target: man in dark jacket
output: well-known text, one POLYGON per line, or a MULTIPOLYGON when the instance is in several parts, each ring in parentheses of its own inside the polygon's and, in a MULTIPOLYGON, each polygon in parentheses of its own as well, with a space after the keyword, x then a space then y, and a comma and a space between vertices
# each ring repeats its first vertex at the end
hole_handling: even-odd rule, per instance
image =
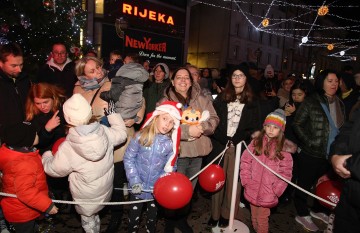
POLYGON ((52 45, 51 59, 40 69, 38 73, 37 82, 44 82, 57 85, 65 90, 66 95, 68 98, 72 96, 74 87, 76 82, 77 82, 77 78, 75 74, 75 63, 69 59, 67 55, 68 55, 67 50, 65 44, 57 42, 52 45))
POLYGON ((360 153, 360 108, 354 114, 352 119, 343 126, 339 134, 331 146, 330 157, 331 162, 336 173, 345 179, 343 189, 335 211, 334 233, 350 233, 360 232, 360 153))
POLYGON ((18 44, 12 43, 7 44, 0 46, 0 128, 5 125, 24 121, 25 117, 25 104, 28 92, 31 85, 29 77, 22 72, 23 64, 23 54, 21 49, 18 44))

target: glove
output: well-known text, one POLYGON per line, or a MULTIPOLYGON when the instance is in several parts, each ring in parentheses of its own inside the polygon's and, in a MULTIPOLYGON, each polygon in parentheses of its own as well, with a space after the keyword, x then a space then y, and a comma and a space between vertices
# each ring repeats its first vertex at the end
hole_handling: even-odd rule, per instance
POLYGON ((115 113, 115 104, 113 100, 110 100, 108 104, 108 108, 106 109, 104 108, 105 115, 107 116, 115 113))
POLYGON ((142 190, 142 185, 140 184, 134 184, 132 187, 132 193, 135 194, 140 194, 142 190))
POLYGON ((109 91, 104 91, 100 93, 100 98, 105 101, 108 102, 109 102, 110 96, 110 95, 109 91))

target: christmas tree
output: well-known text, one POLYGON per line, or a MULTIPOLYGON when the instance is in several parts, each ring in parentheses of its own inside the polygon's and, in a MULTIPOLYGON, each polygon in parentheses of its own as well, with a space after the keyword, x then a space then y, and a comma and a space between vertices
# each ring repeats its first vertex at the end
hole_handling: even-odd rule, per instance
POLYGON ((44 64, 49 54, 53 42, 58 41, 64 42, 70 49, 69 57, 74 58, 80 55, 75 48, 80 48, 80 29, 84 28, 87 15, 82 6, 82 1, 76 0, 0 0, 0 44, 11 42, 17 42, 23 49, 26 62, 35 65, 44 64))

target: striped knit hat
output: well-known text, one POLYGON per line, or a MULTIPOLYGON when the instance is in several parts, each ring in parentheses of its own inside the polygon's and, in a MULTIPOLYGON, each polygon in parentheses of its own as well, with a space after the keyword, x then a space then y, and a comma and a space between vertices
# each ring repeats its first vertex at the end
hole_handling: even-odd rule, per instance
POLYGON ((276 109, 275 111, 268 114, 263 124, 263 126, 271 124, 272 125, 274 125, 280 128, 283 132, 285 131, 286 119, 286 118, 284 110, 280 109, 276 109))

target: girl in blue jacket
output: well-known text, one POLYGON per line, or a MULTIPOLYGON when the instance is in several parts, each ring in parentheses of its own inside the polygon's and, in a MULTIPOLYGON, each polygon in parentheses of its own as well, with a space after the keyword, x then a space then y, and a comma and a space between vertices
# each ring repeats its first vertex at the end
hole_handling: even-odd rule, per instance
MULTIPOLYGON (((180 130, 179 126, 181 118, 181 104, 173 101, 165 101, 156 108, 154 112, 149 114, 141 130, 131 141, 124 155, 124 163, 126 174, 131 190, 130 201, 152 199, 154 198, 150 190, 152 190, 157 179, 166 173, 174 171, 180 140, 180 130)), ((138 228, 143 203, 135 203, 130 206, 129 217, 129 225, 128 232, 136 232, 138 228)), ((154 201, 149 201, 147 204, 147 222, 146 224, 147 232, 155 232, 156 228, 157 207, 154 201)))

